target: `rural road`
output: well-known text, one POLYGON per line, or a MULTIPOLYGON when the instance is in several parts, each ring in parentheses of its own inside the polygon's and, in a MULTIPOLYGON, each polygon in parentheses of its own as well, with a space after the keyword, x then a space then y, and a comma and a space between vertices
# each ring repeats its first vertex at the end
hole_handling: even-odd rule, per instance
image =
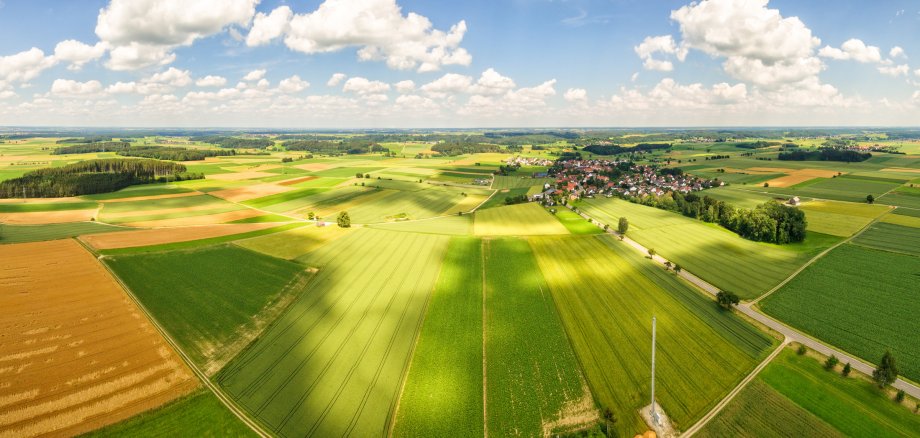
MULTIPOLYGON (((755 306, 750 303, 743 303, 735 307, 737 311, 751 318, 785 336, 787 342, 798 342, 826 356, 835 355, 843 363, 850 363, 854 369, 870 377, 876 366, 843 351, 832 347, 775 319, 757 310, 755 306)), ((685 270, 681 270, 678 275, 708 294, 715 296, 721 290, 715 286, 685 270)), ((899 378, 891 386, 896 389, 903 390, 909 395, 920 400, 920 387, 910 382, 905 381, 899 378)), ((622 236, 624 242, 644 255, 648 255, 648 249, 642 245, 626 236, 622 236)), ((586 219, 591 219, 593 224, 598 225, 598 221, 579 210, 577 214, 586 219)), ((661 265, 669 261, 662 257, 657 255, 652 259, 661 265)), ((607 233, 620 236, 615 230, 610 229, 607 233)), ((793 273, 790 278, 801 272, 800 270, 793 273)))

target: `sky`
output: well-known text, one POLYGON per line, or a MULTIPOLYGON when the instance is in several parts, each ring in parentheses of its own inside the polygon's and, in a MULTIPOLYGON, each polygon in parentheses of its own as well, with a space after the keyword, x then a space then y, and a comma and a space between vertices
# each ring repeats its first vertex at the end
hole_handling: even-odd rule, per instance
POLYGON ((0 126, 188 127, 281 128, 296 129, 369 128, 753 126, 917 126, 920 122, 920 3, 915 0, 701 0, 469 0, 459 1, 405 0, 0 0, 0 126))

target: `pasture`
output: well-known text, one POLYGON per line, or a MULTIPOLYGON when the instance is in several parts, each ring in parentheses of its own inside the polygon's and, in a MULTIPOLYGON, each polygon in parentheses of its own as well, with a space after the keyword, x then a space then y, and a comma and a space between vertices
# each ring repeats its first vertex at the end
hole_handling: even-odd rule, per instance
POLYGON ((688 427, 727 393, 767 354, 771 340, 733 315, 722 311, 710 300, 682 283, 671 274, 652 265, 610 235, 594 237, 554 237, 532 238, 531 243, 569 336, 586 374, 595 398, 601 406, 611 408, 618 419, 617 436, 628 437, 646 430, 637 410, 649 404, 651 317, 658 319, 658 384, 657 399, 678 429, 688 427))
POLYGON ((104 260, 200 368, 210 375, 214 374, 264 330, 306 287, 311 275, 302 266, 229 245, 222 245, 184 251, 158 252, 108 257, 104 260))
POLYGON ((435 288, 430 301, 399 404, 393 435, 398 437, 437 436, 452 436, 481 437, 483 433, 483 284, 482 249, 480 240, 472 238, 455 238, 450 241, 435 288))
POLYGON ((319 269, 311 284, 264 333, 216 376, 216 380, 254 418, 278 435, 331 435, 381 436, 387 433, 428 299, 434 286, 449 237, 359 229, 309 254, 304 262, 319 269))
POLYGON ((596 421, 599 416, 595 403, 565 332, 546 282, 526 240, 516 239, 496 239, 483 241, 485 276, 485 288, 486 416, 488 434, 495 436, 521 435, 526 436, 545 436, 583 427, 596 421))
POLYGON ((3 408, 0 412, 0 436, 75 435, 117 422, 170 401, 193 390, 199 384, 190 371, 116 282, 91 254, 75 241, 71 239, 0 246, 0 309, 0 333, 4 334, 0 349, 0 397, 3 408))
POLYGON ((486 236, 512 236, 560 234, 569 234, 569 230, 538 204, 532 203, 527 203, 480 210, 474 214, 473 231, 475 235, 486 236))
POLYGON ((913 380, 920 380, 920 346, 914 337, 903 334, 920 332, 920 321, 915 317, 920 311, 916 275, 920 270, 920 257, 870 249, 847 243, 837 248, 806 269, 782 288, 758 304, 765 312, 817 338, 851 353, 871 363, 876 363, 887 349, 897 358, 901 374, 913 380))
POLYGON ((830 245, 835 238, 827 239, 818 234, 810 234, 802 244, 777 245, 750 241, 714 224, 709 224, 674 213, 617 199, 589 199, 578 203, 579 208, 590 216, 604 223, 615 227, 620 217, 626 217, 631 225, 626 235, 646 247, 655 249, 659 254, 720 288, 734 292, 744 299, 754 299, 783 280, 814 255, 830 245))

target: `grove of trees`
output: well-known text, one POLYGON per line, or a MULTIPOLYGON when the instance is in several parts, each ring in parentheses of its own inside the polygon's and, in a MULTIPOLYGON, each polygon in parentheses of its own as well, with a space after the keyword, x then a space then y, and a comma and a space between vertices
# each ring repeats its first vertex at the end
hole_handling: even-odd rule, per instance
POLYGON ((123 156, 175 161, 201 161, 207 157, 236 155, 236 150, 211 150, 191 149, 179 147, 171 147, 151 145, 134 146, 127 142, 97 142, 92 143, 61 147, 51 151, 53 155, 77 154, 103 152, 114 152, 118 155, 123 156))
POLYGON ((817 150, 799 150, 787 152, 781 152, 778 157, 779 160, 788 161, 827 161, 850 162, 859 162, 867 160, 872 157, 872 153, 862 152, 852 150, 824 147, 817 150))

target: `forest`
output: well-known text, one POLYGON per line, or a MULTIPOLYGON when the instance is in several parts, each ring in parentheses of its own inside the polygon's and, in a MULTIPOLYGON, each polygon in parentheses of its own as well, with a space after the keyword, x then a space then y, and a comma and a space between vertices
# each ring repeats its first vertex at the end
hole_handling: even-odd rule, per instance
POLYGON ((655 150, 670 149, 673 145, 665 143, 642 143, 632 147, 627 147, 615 145, 590 145, 585 147, 584 150, 593 154, 600 155, 613 155, 638 152, 643 152, 655 150))
POLYGON ((827 161, 850 162, 860 162, 865 161, 872 157, 872 153, 825 147, 815 151, 807 150, 799 150, 779 153, 778 159, 782 161, 827 161))
POLYGON ((290 140, 282 143, 286 150, 291 151, 308 151, 313 153, 329 155, 352 154, 358 154, 380 152, 388 152, 388 149, 376 143, 361 139, 320 140, 314 139, 305 139, 303 140, 290 140))
POLYGON ((223 148, 234 149, 239 149, 243 148, 250 149, 264 149, 275 144, 273 140, 262 138, 242 138, 214 135, 198 136, 188 138, 190 141, 214 144, 223 148))
POLYGON ((170 147, 151 145, 135 146, 125 142, 106 142, 98 143, 81 144, 57 148, 51 153, 55 155, 90 153, 99 152, 114 152, 119 156, 146 158, 174 161, 201 161, 208 157, 237 155, 235 150, 210 150, 192 149, 177 147, 170 147))

